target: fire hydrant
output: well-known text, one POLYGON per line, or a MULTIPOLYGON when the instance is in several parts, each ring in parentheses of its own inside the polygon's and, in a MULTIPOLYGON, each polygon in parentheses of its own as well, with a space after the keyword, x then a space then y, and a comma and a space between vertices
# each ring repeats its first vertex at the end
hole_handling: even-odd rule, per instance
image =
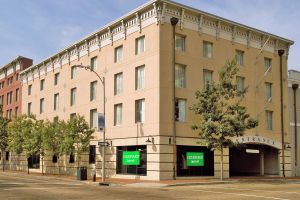
POLYGON ((93 174, 93 182, 96 182, 96 167, 94 165, 92 176, 93 174))

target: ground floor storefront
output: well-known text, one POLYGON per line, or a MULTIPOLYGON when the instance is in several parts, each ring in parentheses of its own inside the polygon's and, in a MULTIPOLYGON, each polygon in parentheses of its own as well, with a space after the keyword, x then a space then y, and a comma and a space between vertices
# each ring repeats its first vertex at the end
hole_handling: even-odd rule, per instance
MULTIPOLYGON (((208 148, 196 138, 176 138, 176 144, 173 144, 173 137, 154 136, 150 137, 132 138, 108 140, 109 146, 105 147, 105 171, 106 177, 145 180, 162 180, 204 178, 210 177, 219 178, 221 175, 221 155, 219 150, 212 150, 208 148)), ((291 166, 290 151, 286 148, 284 160, 282 154, 280 143, 267 138, 255 136, 247 137, 237 138, 242 145, 238 147, 225 148, 223 156, 223 177, 226 178, 234 176, 283 176, 283 170, 286 177, 291 176, 291 166), (285 161, 283 167, 283 160, 285 161)), ((92 141, 90 147, 89 152, 81 155, 79 161, 77 155, 71 154, 58 157, 51 155, 47 155, 43 157, 38 156, 33 156, 26 160, 23 156, 10 153, 1 163, 4 169, 19 170, 27 170, 28 166, 33 171, 42 173, 72 175, 76 176, 78 166, 87 168, 87 175, 91 177, 95 172, 98 178, 102 176, 102 148, 98 145, 98 141, 92 141)))

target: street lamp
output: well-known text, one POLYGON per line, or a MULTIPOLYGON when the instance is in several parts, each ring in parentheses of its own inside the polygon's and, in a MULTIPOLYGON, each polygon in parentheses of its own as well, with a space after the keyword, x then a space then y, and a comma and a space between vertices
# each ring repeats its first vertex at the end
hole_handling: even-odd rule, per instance
POLYGON ((103 142, 99 143, 102 148, 102 184, 106 185, 105 184, 105 148, 107 145, 105 137, 105 105, 106 101, 105 88, 105 78, 104 76, 102 77, 95 71, 90 67, 92 66, 75 65, 72 67, 84 68, 82 69, 89 70, 95 74, 96 74, 100 81, 103 87, 103 109, 104 123, 103 130, 102 141, 103 142))

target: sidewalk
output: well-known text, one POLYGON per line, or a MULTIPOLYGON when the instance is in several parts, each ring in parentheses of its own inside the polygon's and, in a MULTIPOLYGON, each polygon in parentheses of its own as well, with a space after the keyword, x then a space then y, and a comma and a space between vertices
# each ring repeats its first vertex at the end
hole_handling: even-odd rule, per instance
MULTIPOLYGON (((165 187, 182 186, 201 185, 224 184, 230 184, 255 182, 264 183, 275 183, 280 184, 291 183, 295 183, 300 184, 300 177, 290 177, 286 178, 278 177, 269 177, 261 176, 263 177, 257 176, 259 177, 238 177, 227 179, 221 180, 217 178, 211 178, 187 179, 167 180, 157 181, 143 180, 131 179, 107 178, 105 182, 110 186, 115 186, 138 187, 145 187, 156 188, 165 187)), ((15 174, 21 174, 25 176, 38 177, 42 177, 46 179, 51 178, 58 180, 66 181, 79 182, 84 184, 88 184, 98 186, 101 181, 101 177, 97 177, 96 182, 94 182, 89 176, 87 181, 78 181, 75 176, 58 175, 48 174, 43 175, 39 173, 33 173, 27 174, 27 172, 21 171, 9 171, 7 170, 3 172, 1 170, 0 173, 15 174)))

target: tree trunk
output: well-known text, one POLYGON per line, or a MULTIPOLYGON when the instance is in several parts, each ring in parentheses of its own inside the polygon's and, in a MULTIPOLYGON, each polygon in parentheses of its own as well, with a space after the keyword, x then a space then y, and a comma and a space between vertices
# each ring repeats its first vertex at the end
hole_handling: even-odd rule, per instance
POLYGON ((223 180, 223 146, 221 146, 221 175, 220 178, 222 182, 223 180))
POLYGON ((59 161, 60 161, 58 157, 57 161, 58 173, 59 177, 60 175, 60 168, 59 161))
POLYGON ((42 161, 41 165, 42 163, 42 175, 44 175, 44 168, 43 170, 44 164, 44 157, 43 154, 41 159, 42 159, 41 163, 42 161))
POLYGON ((27 158, 28 163, 27 166, 27 174, 29 174, 29 158, 27 158))
POLYGON ((4 155, 4 151, 1 151, 2 159, 2 169, 4 173, 5 169, 5 160, 3 159, 5 159, 4 155))

